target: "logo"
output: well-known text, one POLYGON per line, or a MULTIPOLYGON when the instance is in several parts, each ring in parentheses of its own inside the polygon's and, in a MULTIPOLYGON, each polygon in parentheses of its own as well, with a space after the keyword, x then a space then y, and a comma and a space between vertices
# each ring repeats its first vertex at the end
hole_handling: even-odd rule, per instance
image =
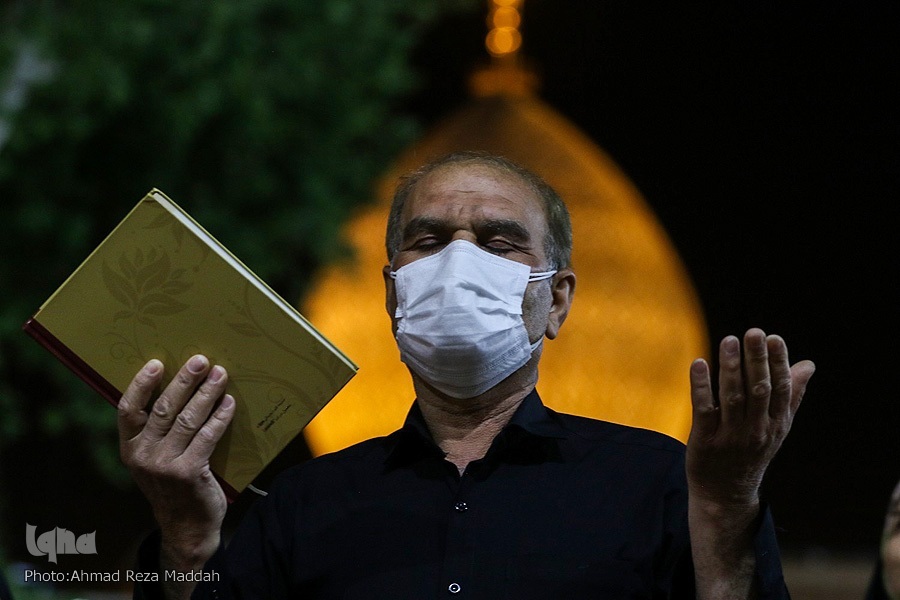
POLYGON ((26 545, 30 554, 37 557, 47 556, 49 562, 57 564, 57 555, 68 554, 97 554, 96 545, 96 531, 78 536, 77 539, 73 532, 63 528, 57 527, 35 537, 36 529, 34 525, 26 524, 26 545))

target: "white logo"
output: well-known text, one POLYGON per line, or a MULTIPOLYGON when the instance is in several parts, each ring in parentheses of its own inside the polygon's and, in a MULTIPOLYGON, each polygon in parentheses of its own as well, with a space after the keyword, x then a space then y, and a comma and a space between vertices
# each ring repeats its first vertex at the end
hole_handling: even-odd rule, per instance
POLYGON ((49 562, 57 563, 57 554, 97 554, 96 545, 96 531, 76 537, 72 531, 58 527, 46 532, 35 538, 36 526, 26 524, 26 545, 30 554, 34 556, 48 556, 49 562))

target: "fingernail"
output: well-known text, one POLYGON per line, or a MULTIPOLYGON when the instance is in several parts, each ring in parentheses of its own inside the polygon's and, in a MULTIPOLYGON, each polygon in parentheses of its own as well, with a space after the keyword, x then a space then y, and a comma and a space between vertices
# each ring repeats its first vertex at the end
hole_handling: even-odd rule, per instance
POLYGON ((162 365, 160 361, 156 359, 151 359, 144 367, 144 373, 151 376, 155 375, 161 371, 162 365))
POLYGON ((233 396, 229 394, 225 394, 221 401, 220 407, 223 409, 229 409, 233 405, 235 401, 233 396))
POLYGON ((724 341, 724 347, 727 353, 732 354, 736 354, 739 350, 739 342, 737 338, 733 336, 727 336, 724 341))
POLYGON ((216 383, 221 380, 225 372, 223 368, 217 365, 212 368, 212 369, 207 379, 212 383, 216 383))
POLYGON ((691 366, 692 371, 696 374, 703 374, 705 367, 705 361, 701 358, 699 358, 694 360, 691 366))
POLYGON ((195 355, 189 360, 188 365, 188 370, 193 373, 197 374, 201 372, 205 369, 207 365, 207 361, 205 357, 201 355, 195 355))

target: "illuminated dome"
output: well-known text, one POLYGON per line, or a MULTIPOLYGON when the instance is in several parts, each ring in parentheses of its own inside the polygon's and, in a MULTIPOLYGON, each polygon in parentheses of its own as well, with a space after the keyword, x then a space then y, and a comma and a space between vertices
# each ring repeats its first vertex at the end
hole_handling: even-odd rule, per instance
POLYGON ((400 427, 414 397, 408 370, 400 361, 385 308, 381 269, 385 265, 384 234, 391 194, 399 176, 440 155, 457 150, 481 150, 503 155, 541 175, 558 191, 570 209, 574 233, 573 266, 578 278, 573 308, 557 340, 545 341, 538 388, 545 403, 556 410, 656 430, 686 442, 690 426, 689 366, 694 358, 708 355, 706 330, 698 300, 678 255, 641 195, 616 164, 578 129, 528 91, 531 86, 526 72, 508 66, 480 72, 473 80, 477 98, 439 124, 399 158, 378 186, 378 201, 351 220, 344 231, 356 254, 354 262, 337 264, 323 270, 303 309, 311 322, 361 366, 358 374, 304 431, 313 455, 336 450, 360 440, 388 433, 400 427))

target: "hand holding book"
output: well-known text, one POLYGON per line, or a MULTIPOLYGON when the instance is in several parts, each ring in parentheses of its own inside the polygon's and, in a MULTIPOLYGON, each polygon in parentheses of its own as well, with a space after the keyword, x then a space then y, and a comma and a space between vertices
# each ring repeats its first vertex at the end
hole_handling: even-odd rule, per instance
MULTIPOLYGON (((24 329, 115 406, 137 371, 152 358, 166 365, 158 380, 164 386, 189 357, 200 354, 229 372, 228 391, 236 401, 232 425, 223 433, 208 461, 229 499, 235 499, 356 372, 356 366, 306 320, 164 194, 154 189, 137 205, 25 325, 24 329)), ((169 405, 172 432, 176 432, 197 418, 193 404, 174 390, 164 393, 159 411, 169 405), (177 421, 175 415, 183 405, 189 412, 177 421)), ((164 420, 156 412, 148 416, 147 426, 161 428, 164 420)), ((209 432, 199 428, 198 435, 207 436, 209 432)))
MULTIPOLYGON (((184 572, 200 570, 218 548, 228 500, 210 468, 210 457, 235 413, 235 399, 226 393, 227 373, 221 366, 211 366, 206 357, 198 355, 191 358, 171 381, 148 412, 147 407, 155 390, 162 380, 164 366, 157 360, 150 361, 136 375, 118 403, 118 422, 121 458, 150 503, 162 536, 161 568, 184 572)), ((190 594, 191 584, 184 589, 172 589, 167 597, 190 594)))

